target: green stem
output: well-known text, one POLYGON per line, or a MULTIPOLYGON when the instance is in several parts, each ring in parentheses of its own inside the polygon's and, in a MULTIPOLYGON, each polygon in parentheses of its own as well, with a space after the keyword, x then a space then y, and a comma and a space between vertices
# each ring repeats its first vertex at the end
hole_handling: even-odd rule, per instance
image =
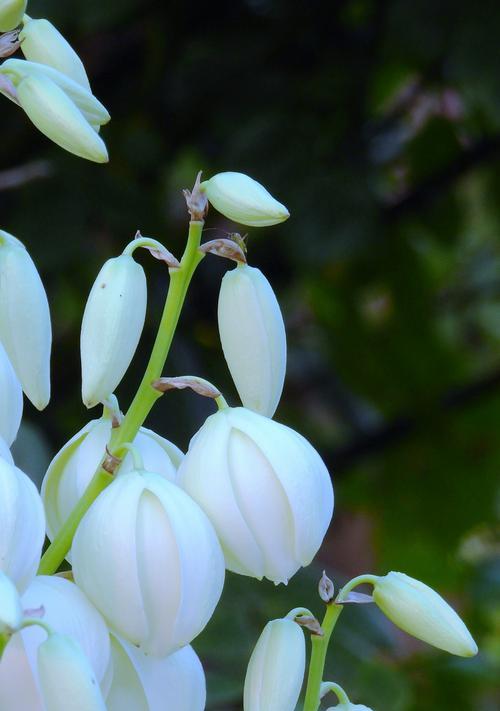
MULTIPOLYGON (((115 457, 125 443, 133 441, 155 402, 162 395, 152 387, 151 383, 160 377, 173 339, 190 281, 198 265, 204 256, 199 250, 201 236, 204 223, 200 221, 190 222, 187 244, 179 268, 170 271, 170 283, 158 332, 144 376, 136 394, 120 426, 113 430, 109 446, 110 453, 115 457)), ((49 575, 56 571, 71 547, 73 538, 80 521, 97 496, 114 478, 101 467, 97 470, 80 500, 63 525, 43 556, 39 568, 39 574, 49 575)))
POLYGON ((344 607, 333 602, 328 604, 322 624, 323 636, 311 635, 311 641, 312 647, 306 692, 303 711, 317 711, 321 698, 321 685, 323 677, 326 655, 330 639, 336 623, 344 607))
POLYGON ((359 585, 364 584, 369 584, 374 585, 379 576, 372 574, 364 574, 354 578, 347 583, 339 592, 336 599, 337 604, 341 604, 345 600, 347 596, 353 589, 359 585))

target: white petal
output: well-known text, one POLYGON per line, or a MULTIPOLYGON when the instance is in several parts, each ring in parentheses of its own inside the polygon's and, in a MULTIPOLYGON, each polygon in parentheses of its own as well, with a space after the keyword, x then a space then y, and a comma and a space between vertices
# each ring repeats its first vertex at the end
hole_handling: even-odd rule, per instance
POLYGON ((22 416, 23 407, 22 388, 13 367, 3 346, 0 340, 0 391, 1 395, 0 404, 0 435, 6 442, 10 446, 16 438, 22 416))

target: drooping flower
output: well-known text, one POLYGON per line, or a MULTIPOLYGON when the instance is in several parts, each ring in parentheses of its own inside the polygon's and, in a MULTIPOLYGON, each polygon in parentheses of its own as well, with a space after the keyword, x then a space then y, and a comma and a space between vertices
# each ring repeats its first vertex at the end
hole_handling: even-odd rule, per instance
POLYGON ((214 525, 225 555, 226 567, 234 572, 258 578, 266 577, 276 583, 285 582, 301 567, 309 564, 319 548, 331 520, 333 509, 333 490, 329 474, 320 456, 304 437, 285 426, 244 408, 226 408, 209 417, 192 440, 178 473, 179 483, 200 505, 214 525))
POLYGON ((220 337, 225 358, 243 405, 248 408, 269 417, 273 417, 281 396, 286 370, 286 334, 280 308, 271 286, 266 278, 259 269, 243 264, 225 274, 221 284, 218 306, 218 320, 220 337))
MULTIPOLYGON (((50 540, 54 538, 65 521, 80 499, 102 459, 112 431, 112 418, 109 412, 100 418, 91 421, 72 437, 56 455, 50 464, 42 483, 42 494, 47 520, 47 534, 50 540)), ((170 481, 175 481, 177 469, 183 456, 182 452, 172 443, 147 428, 141 427, 134 441, 134 445, 142 456, 146 469, 156 472, 170 481)), ((132 456, 129 452, 120 466, 120 474, 130 472, 133 467, 132 456)))
POLYGON ((191 642, 202 630, 212 615, 221 594, 224 580, 224 560, 216 535, 208 519, 196 503, 180 488, 159 475, 141 470, 135 470, 127 474, 119 475, 96 499, 80 523, 73 542, 72 555, 74 576, 77 583, 101 612, 114 632, 153 656, 162 657, 191 642))

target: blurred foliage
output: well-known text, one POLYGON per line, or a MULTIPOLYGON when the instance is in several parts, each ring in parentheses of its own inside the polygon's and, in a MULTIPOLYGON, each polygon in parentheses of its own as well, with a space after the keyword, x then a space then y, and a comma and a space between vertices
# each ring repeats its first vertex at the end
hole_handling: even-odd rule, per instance
MULTIPOLYGON (((318 560, 338 582, 353 574, 400 569, 435 586, 461 610, 482 650, 477 660, 460 661, 407 639, 367 606, 343 613, 328 664, 328 676, 346 685, 353 699, 381 711, 491 711, 499 707, 494 685, 500 657, 500 567, 498 563, 498 472, 500 468, 500 80, 498 57, 500 6, 491 0, 479 3, 426 0, 346 0, 342 2, 259 0, 179 3, 155 0, 91 0, 78 4, 30 0, 30 15, 51 18, 77 47, 86 64, 97 96, 108 106, 114 120, 102 131, 112 158, 108 167, 92 165, 63 153, 37 133, 14 104, 2 103, 1 226, 25 241, 42 272, 50 298, 54 324, 53 401, 42 416, 25 407, 29 430, 20 448, 36 476, 41 475, 47 444, 54 453, 88 418, 79 400, 78 333, 86 295, 103 260, 118 253, 139 228, 181 253, 187 221, 180 189, 191 185, 197 171, 241 170, 257 178, 291 209, 292 219, 280 227, 250 231, 250 262, 265 270, 280 297, 289 333, 289 374, 278 418, 305 433, 321 451, 335 475, 338 511, 318 560), (18 167, 28 177, 15 189, 8 189, 7 171, 18 167), (42 178, 27 180, 35 162, 35 166, 42 178)), ((209 674, 209 709, 240 709, 244 669, 253 644, 266 621, 302 604, 320 613, 316 587, 321 568, 310 567, 281 588, 229 575, 222 606, 197 644, 209 674)), ((235 393, 221 356, 215 319, 218 283, 227 265, 209 256, 197 274, 168 366, 169 375, 195 372, 216 382, 236 402, 235 393)), ((210 406, 184 393, 166 396, 149 419, 149 425, 185 447, 210 406)), ((124 409, 138 384, 166 291, 166 270, 141 255, 148 269, 150 309, 141 348, 118 394, 124 409)), ((220 231, 235 228, 212 211, 206 225, 220 231)))

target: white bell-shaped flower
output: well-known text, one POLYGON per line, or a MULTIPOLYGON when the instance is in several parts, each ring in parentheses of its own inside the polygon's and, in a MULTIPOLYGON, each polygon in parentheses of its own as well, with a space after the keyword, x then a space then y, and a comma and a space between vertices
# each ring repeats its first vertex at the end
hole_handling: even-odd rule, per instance
MULTIPOLYGON (((33 615, 43 613, 42 620, 47 623, 54 632, 72 637, 79 645, 89 662, 94 676, 106 695, 109 687, 105 682, 105 674, 109 664, 110 652, 109 633, 102 618, 80 589, 68 580, 55 576, 38 576, 31 584, 22 597, 22 607, 33 615)), ((37 655, 39 647, 46 639, 46 632, 38 626, 31 626, 14 635, 7 645, 0 667, 0 708, 4 711, 19 711, 25 709, 31 711, 47 711, 41 698, 37 655)), ((68 696, 68 711, 81 707, 70 707, 68 696)), ((64 683, 62 674, 60 684, 64 683)))
POLYGON ((108 155, 106 146, 98 134, 99 127, 109 120, 109 114, 88 90, 70 77, 47 65, 23 60, 9 59, 0 66, 0 73, 4 75, 13 83, 17 102, 37 128, 51 140, 69 152, 86 159, 99 163, 108 162, 108 155))
POLYGON ((50 398, 50 356, 52 337, 50 315, 46 293, 37 270, 30 256, 22 243, 10 234, 0 230, 0 338, 27 397, 40 410, 46 406, 50 398))
MULTIPOLYGON (((50 540, 54 539, 63 524, 83 494, 103 457, 112 432, 112 419, 107 414, 100 418, 91 421, 68 441, 51 462, 42 483, 42 494, 47 520, 47 534, 50 540)), ((177 469, 184 455, 175 445, 147 428, 141 427, 133 443, 141 456, 147 470, 154 471, 172 482, 176 480, 177 469)), ((120 466, 120 474, 127 473, 133 469, 132 455, 128 453, 120 466)))
POLYGON ((303 681, 305 668, 305 641, 302 629, 293 620, 285 618, 271 621, 266 625, 252 653, 247 669, 244 687, 244 711, 293 711, 296 707, 303 681))
POLYGON ((108 399, 122 379, 135 353, 142 331, 145 319, 147 300, 147 287, 144 269, 129 254, 123 254, 116 258, 110 259, 104 264, 95 281, 88 298, 83 317, 81 332, 82 392, 83 403, 89 408, 108 399))
POLYGON ((9 576, 21 592, 28 586, 34 577, 40 561, 42 547, 45 537, 45 519, 42 501, 34 483, 19 469, 0 457, 0 569, 9 576))
POLYGON ((280 203, 259 183, 245 174, 234 172, 224 172, 215 175, 208 180, 201 183, 201 190, 205 192, 210 204, 224 216, 240 224, 257 227, 271 226, 286 220, 290 214, 286 207, 280 203))
POLYGON ((471 657, 477 654, 478 648, 469 631, 458 615, 440 595, 427 585, 402 573, 390 572, 386 576, 375 578, 373 592, 373 600, 386 616, 401 629, 413 636, 438 648, 463 657, 471 657))
POLYGON ((220 338, 225 358, 244 407, 245 407, 271 418, 274 414, 281 396, 286 370, 286 333, 280 308, 270 283, 259 269, 243 264, 225 274, 221 284, 218 306, 218 319, 220 338))
POLYGON ((2 657, 3 647, 2 641, 9 638, 18 628, 23 618, 23 613, 19 593, 14 584, 8 576, 0 570, 0 662, 2 657))
POLYGON ((213 523, 225 554, 226 566, 229 570, 261 579, 265 577, 277 583, 286 582, 301 567, 309 564, 319 548, 329 525, 333 511, 333 489, 329 474, 317 451, 299 434, 285 426, 244 408, 226 408, 209 417, 192 440, 178 473, 179 483, 199 504, 213 523))
POLYGON ((14 464, 13 458, 9 448, 7 444, 0 435, 0 458, 6 460, 9 464, 14 464))
POLYGON ((0 0, 0 32, 8 32, 16 28, 20 24, 27 6, 27 0, 0 0))
POLYGON ((22 417, 23 407, 22 387, 12 365, 4 348, 0 340, 0 436, 8 446, 11 446, 17 435, 22 417))
POLYGON ((102 613, 112 630, 147 653, 161 657, 191 642, 202 630, 210 618, 221 595, 224 579, 224 560, 215 532, 205 514, 185 492, 159 475, 135 469, 132 473, 120 475, 100 494, 80 523, 73 542, 72 555, 75 580, 102 613))
POLYGON ((90 92, 90 86, 84 65, 72 47, 51 22, 45 19, 32 19, 25 15, 22 29, 19 35, 22 51, 27 60, 47 65, 67 75, 90 92))
POLYGON ((40 689, 46 711, 107 711, 101 691, 90 663, 77 642, 72 638, 66 635, 55 633, 49 636, 38 648, 38 670, 40 689))
POLYGON ((200 661, 192 647, 187 646, 163 658, 156 658, 145 654, 129 643, 111 634, 111 644, 113 667, 112 683, 105 702, 108 711, 186 711, 203 711, 205 707, 206 695, 205 675, 200 661))

